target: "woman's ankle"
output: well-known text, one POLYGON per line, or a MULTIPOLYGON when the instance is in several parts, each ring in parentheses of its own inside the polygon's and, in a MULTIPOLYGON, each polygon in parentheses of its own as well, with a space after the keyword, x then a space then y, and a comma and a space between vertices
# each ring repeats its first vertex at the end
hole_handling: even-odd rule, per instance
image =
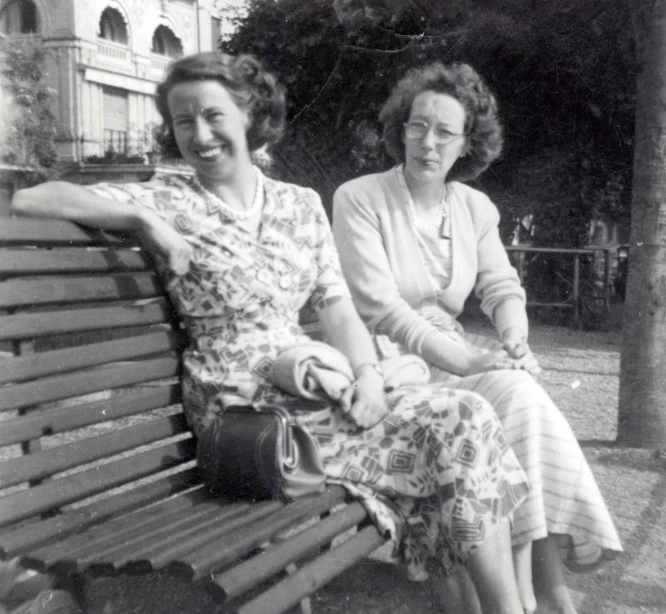
POLYGON ((539 614, 578 614, 566 584, 564 568, 560 557, 559 548, 554 538, 550 537, 533 542, 533 576, 539 610, 539 614))
POLYGON ((473 583, 466 569, 461 566, 451 575, 447 577, 433 578, 432 582, 434 591, 438 602, 444 614, 482 614, 480 602, 473 583))
POLYGON ((513 560, 517 586, 520 599, 523 609, 526 614, 530 614, 536 611, 537 607, 537 602, 534 590, 533 580, 532 559, 532 541, 512 547, 513 560))
POLYGON ((470 559, 468 563, 468 569, 477 591, 484 614, 524 614, 517 588, 513 561, 508 520, 505 521, 494 534, 487 538, 470 559))

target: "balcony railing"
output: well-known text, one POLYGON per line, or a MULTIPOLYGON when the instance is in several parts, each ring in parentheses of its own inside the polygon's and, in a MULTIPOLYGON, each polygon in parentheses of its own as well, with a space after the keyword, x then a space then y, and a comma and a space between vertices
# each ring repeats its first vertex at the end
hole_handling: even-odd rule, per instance
POLYGON ((161 75, 165 72, 167 68, 173 59, 169 57, 157 55, 153 54, 151 58, 151 67, 154 73, 158 73, 161 75))
POLYGON ((122 159, 123 163, 137 163, 146 162, 148 152, 152 152, 155 146, 152 140, 148 138, 128 138, 128 133, 116 132, 111 137, 107 135, 101 140, 82 138, 77 139, 79 158, 84 161, 96 163, 119 163, 117 159, 122 159))
POLYGON ((105 40, 98 40, 98 52, 102 59, 116 63, 128 63, 130 58, 130 54, 129 50, 126 46, 105 40))

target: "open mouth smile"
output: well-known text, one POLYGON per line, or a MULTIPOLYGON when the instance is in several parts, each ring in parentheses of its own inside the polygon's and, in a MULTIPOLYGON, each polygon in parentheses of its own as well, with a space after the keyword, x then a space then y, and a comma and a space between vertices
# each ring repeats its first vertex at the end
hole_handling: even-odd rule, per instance
POLYGON ((227 148, 219 144, 219 146, 203 149, 195 150, 193 153, 200 159, 207 162, 215 161, 227 148))

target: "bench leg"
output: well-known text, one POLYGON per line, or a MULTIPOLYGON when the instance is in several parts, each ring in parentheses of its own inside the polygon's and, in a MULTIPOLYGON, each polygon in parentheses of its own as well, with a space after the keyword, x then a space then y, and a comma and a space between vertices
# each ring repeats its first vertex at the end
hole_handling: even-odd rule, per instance
POLYGON ((68 578, 64 581, 50 574, 43 574, 24 569, 21 565, 18 558, 0 563, 0 612, 14 614, 84 614, 82 596, 82 589, 74 579, 68 578))
MULTIPOLYGON (((301 614, 312 614, 312 607, 311 598, 308 596, 301 600, 298 607, 301 614)), ((263 550, 268 550, 284 541, 284 538, 278 538, 261 546, 263 550)), ((285 572, 290 576, 298 572, 298 566, 292 562, 285 567, 285 572)), ((323 517, 329 513, 327 513, 320 516, 323 517)))
MULTIPOLYGON (((312 605, 310 595, 301 600, 299 604, 299 607, 301 614, 312 614, 312 605)), ((285 569, 288 575, 292 575, 298 572, 298 568, 295 563, 289 563, 285 569)))
MULTIPOLYGON (((74 602, 75 610, 76 614, 85 614, 86 610, 85 593, 85 581, 83 575, 72 573, 65 575, 56 575, 53 584, 53 589, 66 592, 70 595, 74 602)), ((68 610, 63 610, 63 614, 69 614, 68 610)))

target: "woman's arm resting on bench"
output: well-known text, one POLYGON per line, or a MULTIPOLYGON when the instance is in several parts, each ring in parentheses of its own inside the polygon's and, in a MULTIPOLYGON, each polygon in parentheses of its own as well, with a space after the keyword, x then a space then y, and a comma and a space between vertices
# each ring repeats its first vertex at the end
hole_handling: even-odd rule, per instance
POLYGON ((146 211, 132 203, 122 203, 99 196, 81 186, 62 181, 53 181, 17 191, 12 199, 11 208, 12 213, 19 216, 63 219, 79 223, 93 228, 107 230, 125 230, 138 233, 144 230, 147 224, 146 211))
POLYGON ((12 199, 11 212, 18 216, 61 219, 74 222, 97 229, 113 231, 127 231, 138 236, 150 251, 166 259, 169 268, 178 274, 185 273, 188 269, 192 251, 190 244, 174 229, 154 212, 136 204, 116 201, 99 196, 80 186, 66 182, 55 181, 41 184, 34 187, 17 191, 12 199))

